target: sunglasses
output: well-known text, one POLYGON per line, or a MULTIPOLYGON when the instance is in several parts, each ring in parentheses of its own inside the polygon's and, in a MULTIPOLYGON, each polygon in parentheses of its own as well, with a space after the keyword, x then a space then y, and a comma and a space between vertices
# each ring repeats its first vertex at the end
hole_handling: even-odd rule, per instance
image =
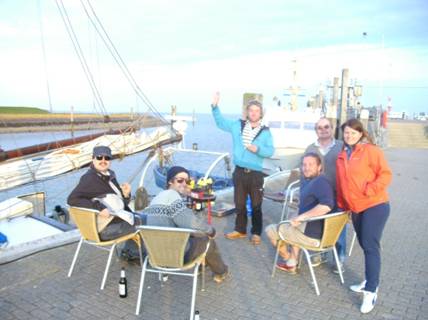
POLYGON ((95 157, 96 159, 96 160, 100 161, 104 159, 106 161, 110 161, 111 159, 112 158, 108 156, 104 156, 100 155, 95 157))
POLYGON ((182 184, 184 181, 186 184, 190 184, 190 179, 178 178, 176 178, 175 181, 180 184, 182 184))
POLYGON ((325 129, 329 129, 330 127, 330 125, 326 125, 322 126, 317 126, 317 129, 320 130, 325 129))

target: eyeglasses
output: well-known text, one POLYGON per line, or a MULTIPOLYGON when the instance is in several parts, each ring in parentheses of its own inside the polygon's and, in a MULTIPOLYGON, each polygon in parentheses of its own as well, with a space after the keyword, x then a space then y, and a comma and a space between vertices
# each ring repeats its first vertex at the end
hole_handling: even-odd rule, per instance
POLYGON ((108 156, 104 156, 100 155, 95 157, 96 159, 96 160, 100 161, 104 159, 106 161, 110 161, 111 159, 112 158, 108 156))
POLYGON ((330 125, 326 125, 322 126, 317 126, 317 130, 320 130, 325 129, 326 130, 330 128, 330 125))
POLYGON ((182 184, 184 181, 186 184, 190 184, 190 180, 188 179, 180 178, 176 178, 175 181, 180 184, 182 184))

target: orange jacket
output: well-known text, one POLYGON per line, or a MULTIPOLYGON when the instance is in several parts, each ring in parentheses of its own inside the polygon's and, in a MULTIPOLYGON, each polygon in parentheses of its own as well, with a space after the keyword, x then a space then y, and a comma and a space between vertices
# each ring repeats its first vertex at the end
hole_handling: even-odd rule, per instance
POLYGON ((388 201, 388 195, 385 188, 390 184, 392 177, 392 173, 388 165, 380 148, 374 145, 362 143, 358 143, 353 150, 349 159, 347 158, 346 149, 339 153, 336 164, 337 174, 337 201, 339 208, 346 210, 351 210, 356 213, 362 212, 366 209, 388 201))

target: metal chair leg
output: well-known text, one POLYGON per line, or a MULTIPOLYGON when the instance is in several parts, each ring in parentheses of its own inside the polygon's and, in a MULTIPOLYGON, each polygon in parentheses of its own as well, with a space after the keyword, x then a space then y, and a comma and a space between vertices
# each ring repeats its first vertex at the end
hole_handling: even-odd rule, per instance
POLYGON ((280 242, 282 241, 278 240, 277 242, 276 249, 277 247, 275 256, 274 260, 274 262, 273 266, 272 273, 271 277, 273 278, 275 274, 277 262, 278 261, 280 246, 280 242))
POLYGON ((319 297, 320 294, 317 282, 313 268, 311 261, 310 255, 308 251, 306 249, 302 248, 301 248, 305 254, 312 278, 314 285, 316 293, 319 297))
POLYGON ((111 248, 110 247, 109 255, 105 270, 103 277, 102 284, 100 289, 103 290, 105 286, 105 284, 107 277, 108 273, 112 258, 114 250, 116 246, 116 244, 113 244, 111 248))
POLYGON ((74 269, 75 264, 83 242, 83 238, 82 236, 79 242, 73 258, 72 263, 69 270, 68 275, 68 277, 70 277, 74 269))
POLYGON ((206 263, 205 258, 202 262, 202 272, 201 277, 202 275, 201 283, 202 281, 201 287, 201 291, 205 291, 205 269, 206 263))
POLYGON ((196 296, 197 285, 198 273, 199 265, 198 263, 195 267, 193 274, 193 281, 192 296, 191 307, 190 314, 190 318, 188 319, 193 320, 194 318, 195 300, 196 296))
POLYGON ((148 258, 149 257, 146 257, 142 266, 141 276, 138 294, 137 303, 135 314, 138 315, 139 315, 140 311, 141 301, 144 284, 145 274, 147 266, 148 258))
POLYGON ((333 247, 333 251, 334 257, 336 264, 337 268, 339 272, 340 279, 342 284, 344 283, 344 280, 342 272, 342 267, 341 267, 337 252, 336 248, 335 247, 334 245, 333 247))

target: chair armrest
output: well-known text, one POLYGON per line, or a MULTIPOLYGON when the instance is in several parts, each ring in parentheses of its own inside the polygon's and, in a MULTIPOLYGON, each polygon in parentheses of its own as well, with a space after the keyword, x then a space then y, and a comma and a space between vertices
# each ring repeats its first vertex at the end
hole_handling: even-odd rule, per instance
POLYGON ((68 206, 69 209, 75 208, 76 209, 85 211, 92 212, 96 214, 100 213, 100 211, 99 210, 87 208, 74 206, 68 206))
MULTIPOLYGON (((306 219, 302 220, 302 222, 310 222, 327 219, 330 218, 341 215, 345 213, 349 213, 346 211, 342 211, 340 212, 336 212, 319 216, 306 219)), ((291 224, 291 220, 283 220, 278 224, 278 228, 279 230, 279 226, 285 224, 291 224)))
POLYGON ((197 236, 208 236, 208 234, 202 231, 193 229, 185 228, 166 227, 162 226, 138 225, 140 226, 136 226, 137 231, 138 230, 155 230, 162 231, 181 232, 188 233, 197 236))
POLYGON ((306 219, 301 222, 310 222, 314 221, 323 220, 338 216, 346 213, 347 214, 349 212, 345 211, 339 211, 341 212, 336 212, 323 215, 306 219))

